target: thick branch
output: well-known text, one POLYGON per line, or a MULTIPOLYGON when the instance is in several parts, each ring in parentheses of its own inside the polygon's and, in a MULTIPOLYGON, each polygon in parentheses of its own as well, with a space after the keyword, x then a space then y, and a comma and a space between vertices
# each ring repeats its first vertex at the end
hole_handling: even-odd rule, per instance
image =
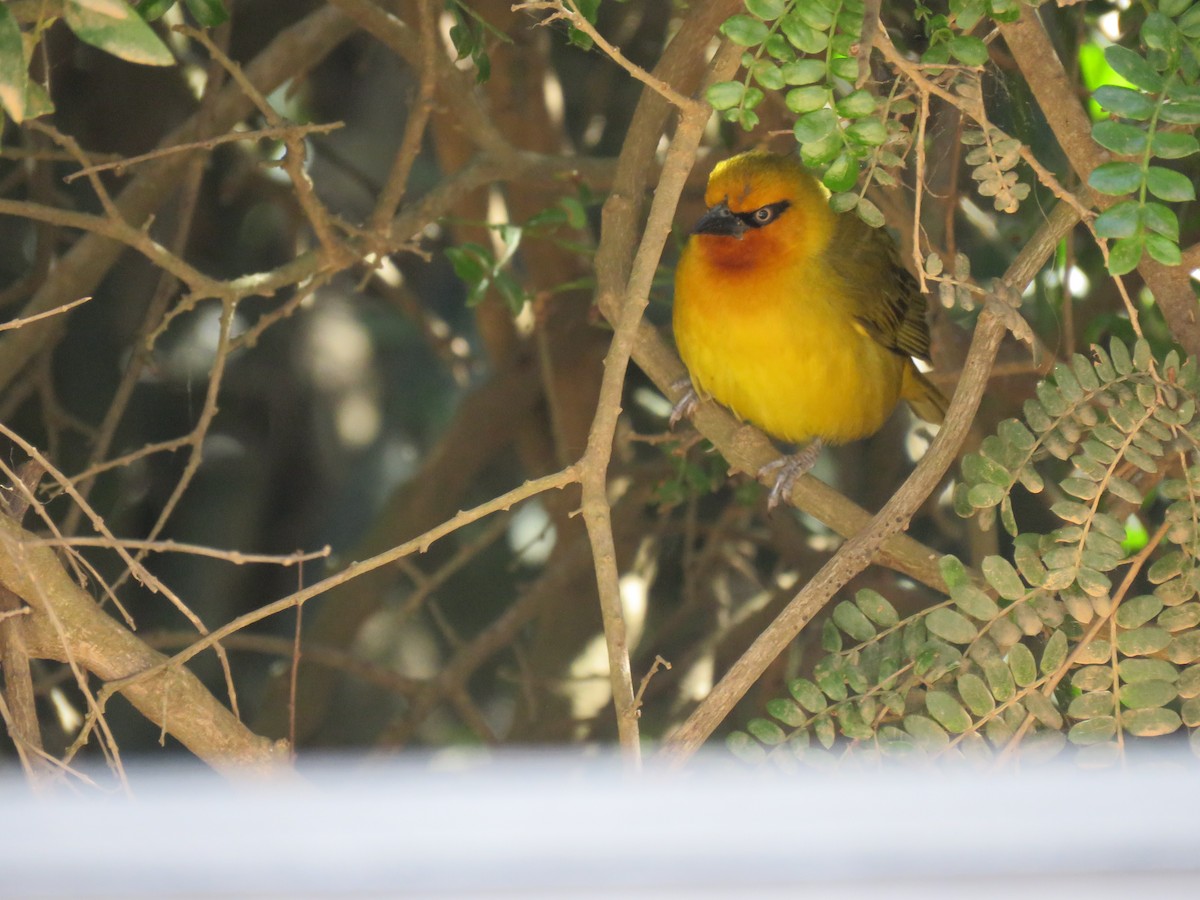
MULTIPOLYGON (((71 578, 62 567, 52 548, 30 545, 38 540, 6 517, 0 516, 0 584, 32 606, 34 614, 19 618, 23 641, 31 656, 66 661, 70 660, 108 682, 161 666, 168 660, 104 612, 71 578)), ((285 746, 253 734, 189 671, 182 667, 162 668, 157 674, 129 684, 121 692, 146 718, 176 738, 198 757, 220 771, 266 770, 286 765, 288 757, 285 746)))

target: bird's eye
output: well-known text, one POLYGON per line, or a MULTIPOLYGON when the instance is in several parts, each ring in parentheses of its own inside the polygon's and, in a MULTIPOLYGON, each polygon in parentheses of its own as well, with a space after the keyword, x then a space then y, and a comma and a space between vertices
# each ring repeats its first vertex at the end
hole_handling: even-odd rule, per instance
POLYGON ((763 206, 754 211, 753 216, 755 223, 759 225, 764 225, 772 221, 776 216, 777 210, 770 206, 763 206))

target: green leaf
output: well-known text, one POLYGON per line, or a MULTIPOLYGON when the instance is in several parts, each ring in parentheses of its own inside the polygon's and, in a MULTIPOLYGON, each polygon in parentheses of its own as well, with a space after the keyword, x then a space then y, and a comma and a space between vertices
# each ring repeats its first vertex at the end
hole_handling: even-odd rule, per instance
POLYGON ((719 29, 722 34, 735 44, 748 47, 759 45, 765 41, 769 33, 768 27, 760 20, 751 16, 738 14, 731 17, 724 22, 719 29))
POLYGON ((773 698, 766 703, 766 710, 773 717, 793 728, 801 726, 806 722, 807 717, 794 701, 784 698, 773 698))
POLYGON ((485 286, 492 270, 491 252, 479 244, 467 242, 458 247, 449 247, 445 251, 455 273, 468 287, 473 293, 485 286))
POLYGON ((1176 241, 1154 234, 1150 234, 1145 236, 1145 249, 1152 258, 1163 265, 1176 266, 1181 265, 1182 259, 1180 247, 1176 241))
POLYGON ((1160 158, 1171 159, 1183 158, 1200 151, 1200 142, 1193 134, 1160 130, 1155 132, 1151 140, 1152 153, 1160 158))
POLYGON ((1031 651, 1023 644, 1017 643, 1008 652, 1007 661, 1017 686, 1026 687, 1034 683, 1037 678, 1037 666, 1031 651))
POLYGON ((794 9, 780 20, 780 29, 792 45, 805 54, 815 54, 824 52, 828 45, 828 36, 821 30, 815 29, 808 24, 797 14, 797 10, 794 9))
POLYGON ((942 727, 933 720, 925 716, 919 715, 908 715, 903 718, 903 727, 915 740, 917 745, 928 751, 936 752, 945 748, 949 741, 948 737, 942 727))
POLYGON ((1143 208, 1142 217, 1147 228, 1173 241, 1179 241, 1179 227, 1178 218, 1174 210, 1153 201, 1148 201, 1143 208))
POLYGON ((1089 597, 1101 597, 1107 595, 1111 589, 1111 580, 1100 572, 1087 566, 1082 566, 1077 570, 1076 579, 1078 584, 1089 597))
POLYGON ((762 20, 771 21, 782 15, 787 6, 787 0, 745 0, 745 5, 748 12, 762 20))
MULTIPOLYGON (((836 57, 830 63, 830 71, 834 76, 852 84, 857 82, 859 71, 858 59, 851 57, 836 57)), ((891 111, 898 113, 900 101, 892 102, 891 111)))
POLYGON ((1130 709, 1143 709, 1161 707, 1173 701, 1178 695, 1178 689, 1177 684, 1164 680, 1148 680, 1123 685, 1119 692, 1119 698, 1122 705, 1130 709))
POLYGON ((1067 737, 1070 742, 1077 745, 1084 746, 1106 742, 1116 734, 1116 721, 1111 715, 1093 718, 1080 722, 1073 726, 1068 733, 1067 737))
POLYGON ((1057 671, 1065 661, 1068 648, 1067 635, 1061 630, 1055 630, 1047 642, 1043 652, 1040 668, 1044 675, 1049 675, 1057 671))
POLYGON ((826 165, 836 157, 843 147, 843 143, 840 134, 834 133, 822 139, 801 144, 801 158, 807 166, 814 169, 826 165))
POLYGON ((818 685, 830 699, 839 702, 844 701, 848 695, 844 678, 836 660, 832 658, 828 658, 814 665, 813 676, 818 685))
POLYGON ((1124 200, 1107 209, 1095 219, 1094 224, 1097 234, 1103 238, 1127 238, 1132 237, 1137 233, 1141 219, 1141 208, 1136 200, 1124 200))
POLYGON ((871 115, 875 110, 877 101, 873 94, 864 89, 858 89, 835 103, 838 113, 847 118, 860 118, 871 115))
POLYGON ((1182 721, 1178 713, 1170 709, 1156 708, 1127 711, 1122 717, 1122 726, 1127 733, 1140 737, 1155 737, 1173 733, 1181 727, 1182 721))
POLYGON ((993 507, 1000 503, 1006 495, 1005 489, 995 484, 985 483, 971 486, 968 492, 968 498, 971 505, 977 509, 984 509, 993 507))
POLYGON ((1200 659, 1200 631, 1191 631, 1182 633, 1174 637, 1167 650, 1167 657, 1173 663, 1181 665, 1188 665, 1200 659))
POLYGON ((873 625, 858 607, 847 601, 843 601, 834 608, 832 616, 833 620, 838 627, 856 641, 863 642, 868 641, 875 637, 876 631, 873 625))
POLYGON ((591 50, 594 45, 594 40, 589 34, 573 26, 569 26, 567 30, 568 41, 572 45, 586 51, 591 50))
POLYGON ((757 124, 757 115, 747 117, 747 113, 756 107, 765 99, 765 95, 763 91, 756 87, 747 87, 742 100, 741 120, 743 125, 747 130, 757 124), (747 123, 749 117, 750 123, 748 126, 747 123))
POLYGON ((972 673, 966 673, 958 677, 956 684, 960 696, 970 711, 975 715, 981 717, 988 715, 995 709, 995 702, 990 691, 984 681, 979 676, 972 673))
POLYGON ((1122 681, 1128 684, 1144 681, 1157 680, 1172 682, 1179 682, 1180 674, 1174 665, 1164 660, 1149 658, 1128 658, 1121 661, 1119 665, 1119 674, 1122 681))
POLYGON ((828 704, 824 693, 813 682, 803 678, 797 678, 788 683, 789 691, 797 702, 805 709, 811 713, 819 712, 825 709, 828 704))
POLYGON ((956 734, 961 733, 969 729, 972 723, 971 717, 959 702, 948 692, 937 690, 928 691, 925 698, 926 708, 935 720, 948 731, 956 734))
POLYGON ((846 137, 853 141, 864 146, 880 146, 888 140, 888 129, 882 120, 871 117, 852 122, 845 130, 846 137))
POLYGON ((979 621, 986 622, 996 617, 999 613, 999 608, 995 601, 983 591, 973 585, 966 585, 952 590, 951 596, 956 606, 964 613, 979 621))
POLYGON ((145 21, 150 22, 155 21, 160 18, 176 4, 177 0, 142 0, 137 6, 137 12, 145 21))
POLYGON ((858 591, 854 601, 859 610, 869 619, 877 625, 886 628, 892 628, 899 624, 899 615, 890 602, 876 591, 864 588, 858 591))
POLYGON ((1152 594, 1134 596, 1122 602, 1116 613, 1116 621, 1119 626, 1126 629, 1133 629, 1138 628, 1150 621, 1162 611, 1164 604, 1160 598, 1152 594))
POLYGON ((744 762, 754 765, 759 765, 766 761, 767 755, 762 745, 745 732, 735 731, 726 738, 726 747, 736 756, 744 762))
POLYGON ((1180 713, 1183 724, 1193 728, 1200 724, 1200 698, 1192 698, 1183 703, 1180 708, 1180 713))
POLYGON ((1108 269, 1112 275, 1124 275, 1135 269, 1140 261, 1144 247, 1144 239, 1140 237, 1133 237, 1115 241, 1110 248, 1108 269))
POLYGON ((1083 692, 1094 692, 1110 687, 1113 682, 1111 667, 1100 665, 1090 665, 1077 669, 1071 678, 1071 685, 1083 692))
POLYGON ((1180 631, 1192 628, 1200 623, 1200 603, 1193 602, 1167 609, 1159 616, 1156 624, 1172 632, 1180 631))
POLYGON ((821 140, 833 134, 837 128, 838 122, 836 113, 828 108, 822 108, 804 115, 795 123, 794 132, 796 139, 803 144, 821 140))
POLYGON ((768 90, 774 91, 783 88, 785 84, 781 69, 770 60, 760 59, 751 66, 751 73, 756 82, 768 90))
POLYGON ((860 219, 872 228, 881 228, 886 223, 883 214, 873 202, 864 197, 859 200, 855 210, 860 219))
POLYGON ((1161 199, 1173 202, 1183 202, 1195 199, 1195 188, 1191 181, 1185 176, 1175 171, 1158 166, 1149 166, 1146 175, 1146 182, 1148 190, 1153 194, 1161 199))
POLYGON ((1132 84, 1150 93, 1160 93, 1165 86, 1162 77, 1146 59, 1131 49, 1118 45, 1110 45, 1104 49, 1105 59, 1116 72, 1132 84))
POLYGON ((956 588, 971 584, 971 579, 962 562, 956 557, 950 554, 946 554, 939 559, 939 571, 948 588, 952 591, 956 588))
POLYGON ((1127 162, 1109 162, 1096 167, 1089 176, 1088 182, 1091 187, 1103 193, 1118 196, 1130 193, 1139 189, 1141 185, 1143 176, 1142 171, 1137 165, 1127 162))
MULTIPOLYGON (((1142 40, 1150 50, 1157 50, 1169 55, 1178 52, 1180 45, 1180 33, 1178 28, 1164 12, 1159 11, 1150 13, 1142 24, 1141 33, 1142 40)), ((1152 54, 1152 59, 1161 59, 1162 54, 1152 54)))
POLYGON ((224 5, 223 0, 185 0, 185 4, 193 17, 201 25, 205 27, 215 27, 229 20, 229 14, 224 5))
POLYGON ((956 35, 947 42, 947 47, 951 55, 964 65, 977 67, 985 65, 989 58, 987 47, 981 39, 967 35, 956 35))
POLYGON ((1195 125, 1200 124, 1200 102, 1194 101, 1183 101, 1163 104, 1158 111, 1161 120, 1175 124, 1188 125, 1195 125))
POLYGON ((0 104, 15 124, 20 124, 25 119, 28 77, 23 48, 23 41, 18 23, 7 6, 0 6, 0 104))
POLYGON ((830 208, 838 213, 847 212, 855 207, 858 203, 860 199, 858 195, 852 192, 843 192, 834 194, 830 197, 829 204, 830 208))
POLYGON ((1122 117, 1137 120, 1145 120, 1150 118, 1155 110, 1155 103, 1143 93, 1129 88, 1112 85, 1102 85, 1093 94, 1093 99, 1105 109, 1122 117))
POLYGON ((747 731, 764 744, 772 746, 782 743, 787 737, 779 726, 769 720, 762 718, 753 718, 747 724, 747 731))
POLYGON ((1126 656, 1146 656, 1164 650, 1171 642, 1171 634, 1164 629, 1154 626, 1145 626, 1136 629, 1118 632, 1116 641, 1118 649, 1126 656))
MULTIPOLYGON (((1192 3, 1179 18, 1178 25, 1185 36, 1195 38, 1200 36, 1200 8, 1192 3)), ((1187 5, 1180 0, 1173 5, 1187 5)))
POLYGON ((968 619, 956 611, 946 608, 941 608, 935 610, 925 617, 926 625, 930 633, 956 644, 966 644, 972 641, 978 633, 976 626, 968 619))
MULTIPOLYGON (((1077 719, 1087 719, 1111 715, 1113 711, 1113 697, 1110 690, 1093 690, 1076 697, 1071 702, 1066 713, 1069 717, 1077 719)), ((1111 671, 1109 671, 1107 684, 1111 684, 1111 671)))
POLYGON ((806 85, 821 81, 825 78, 826 66, 823 60, 804 58, 785 63, 781 68, 785 83, 792 85, 806 85))
POLYGON ((1141 155, 1147 146, 1147 133, 1139 127, 1111 119, 1107 119, 1096 123, 1091 132, 1095 141, 1105 148, 1122 155, 1141 155))
POLYGON ((1022 598, 1027 590, 1015 569, 1007 560, 998 556, 988 556, 983 560, 982 569, 985 577, 1003 598, 1009 600, 1016 600, 1022 598))
POLYGON ((146 22, 123 0, 65 0, 63 10, 65 23, 80 40, 127 61, 139 64, 163 66, 175 65, 176 60, 169 50, 146 22))
POLYGON ((1064 722, 1061 714, 1048 698, 1038 691, 1032 691, 1025 695, 1023 701, 1027 711, 1046 727, 1058 732, 1063 726, 1064 722))
POLYGON ((831 654, 835 654, 840 652, 843 646, 842 636, 836 625, 831 619, 827 619, 822 625, 821 645, 822 649, 831 654))
MULTIPOLYGON (((796 114, 804 114, 822 110, 827 104, 829 97, 829 89, 823 85, 811 85, 788 91, 785 97, 785 104, 790 111, 796 114)), ((797 136, 798 141, 803 142, 804 139, 797 136)), ((832 116, 832 110, 828 110, 832 116)))
POLYGON ((993 695, 998 702, 1005 702, 1015 694, 1016 686, 1009 668, 1002 660, 997 657, 984 660, 981 664, 986 680, 993 695))
POLYGON ((715 110, 723 110, 735 107, 740 103, 747 87, 741 82, 735 81, 716 82, 709 86, 705 93, 705 99, 715 110))
POLYGON ((833 192, 840 192, 850 190, 857 181, 858 169, 857 161, 847 153, 841 153, 828 167, 822 177, 822 183, 833 192))
POLYGON ((818 740, 825 749, 829 749, 833 744, 836 738, 836 734, 835 727, 832 720, 828 714, 822 714, 815 719, 813 728, 818 740))

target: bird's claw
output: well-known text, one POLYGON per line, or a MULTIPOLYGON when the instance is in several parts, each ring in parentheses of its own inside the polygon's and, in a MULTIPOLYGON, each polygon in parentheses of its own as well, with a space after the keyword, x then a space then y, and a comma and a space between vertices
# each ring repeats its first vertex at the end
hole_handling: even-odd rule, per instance
POLYGON ((802 450, 795 454, 782 456, 759 469, 758 476, 762 478, 775 473, 775 480, 768 496, 767 508, 769 513, 785 499, 790 497, 797 481, 811 470, 818 458, 822 447, 822 441, 815 439, 802 450))
POLYGON ((680 420, 691 417, 699 403, 699 397, 690 379, 681 379, 672 386, 675 390, 684 391, 673 407, 669 419, 669 428, 673 428, 680 420))

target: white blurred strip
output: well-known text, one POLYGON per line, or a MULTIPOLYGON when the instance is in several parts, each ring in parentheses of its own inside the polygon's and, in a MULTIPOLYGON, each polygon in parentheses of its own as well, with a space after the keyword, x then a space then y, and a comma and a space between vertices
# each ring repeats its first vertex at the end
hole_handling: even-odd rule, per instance
POLYGON ((1041 897, 1196 896, 1200 866, 1195 845, 1200 772, 1192 756, 1096 773, 1053 765, 989 778, 957 769, 814 773, 793 777, 707 760, 679 774, 653 770, 636 777, 610 759, 545 753, 448 766, 425 759, 369 767, 356 757, 305 768, 306 781, 230 784, 202 769, 132 769, 135 798, 67 793, 33 796, 16 777, 0 783, 0 804, 9 825, 0 844, 0 897, 455 897, 472 898, 719 897, 819 897, 956 898, 1041 897))

